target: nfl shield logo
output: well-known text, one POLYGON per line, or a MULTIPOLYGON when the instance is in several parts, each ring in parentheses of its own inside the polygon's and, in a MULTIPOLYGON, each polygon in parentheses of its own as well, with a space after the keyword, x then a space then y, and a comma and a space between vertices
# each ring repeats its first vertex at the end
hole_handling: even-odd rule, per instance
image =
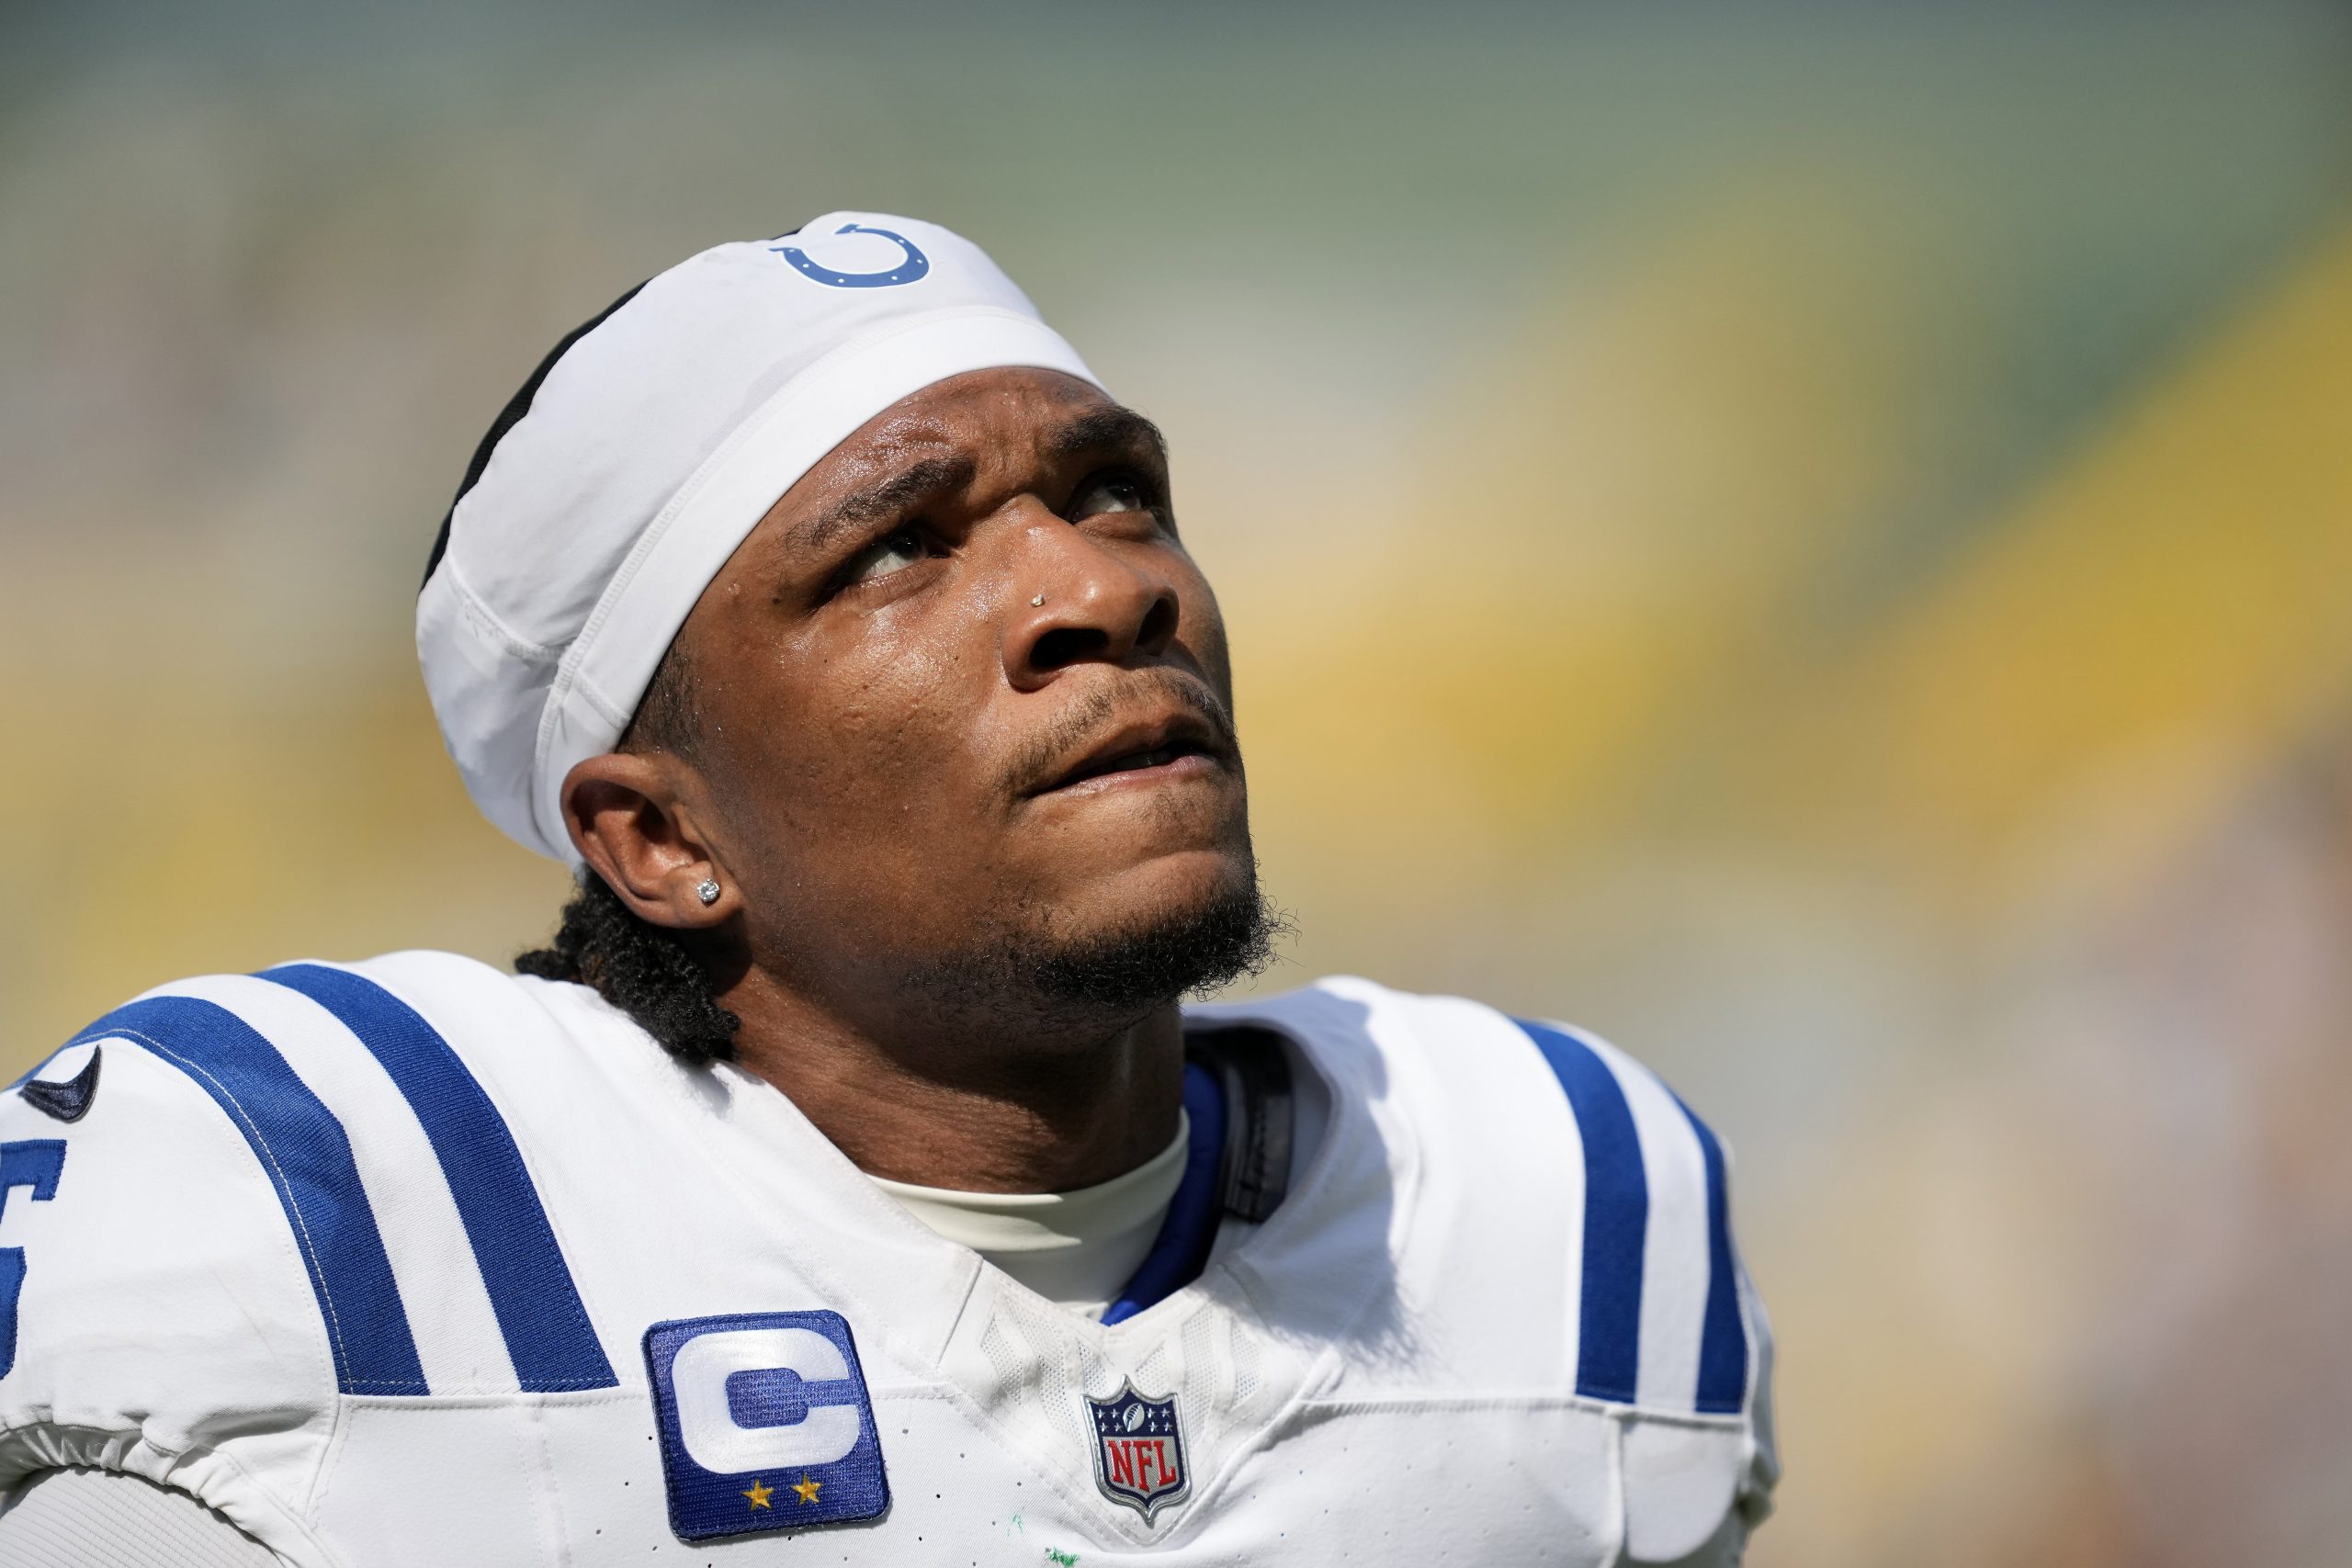
POLYGON ((1173 1395, 1155 1400, 1139 1395, 1129 1382, 1109 1399, 1086 1398, 1095 1428, 1094 1461, 1099 1489, 1112 1500, 1137 1509, 1148 1524, 1159 1508, 1182 1500, 1189 1492, 1189 1474, 1173 1395))

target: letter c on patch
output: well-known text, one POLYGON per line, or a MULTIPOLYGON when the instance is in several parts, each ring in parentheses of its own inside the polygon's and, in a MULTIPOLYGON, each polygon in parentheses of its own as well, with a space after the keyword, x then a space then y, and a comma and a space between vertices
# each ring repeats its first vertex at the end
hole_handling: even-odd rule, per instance
POLYGON ((729 1379, 741 1372, 786 1370, 811 1384, 851 1379, 851 1370, 840 1348, 823 1335, 804 1327, 775 1327, 705 1334, 688 1340, 678 1349, 670 1374, 675 1400, 679 1440, 695 1463, 719 1475, 821 1465, 842 1461, 857 1444, 862 1427, 855 1385, 846 1385, 844 1403, 812 1403, 802 1419, 785 1425, 748 1427, 739 1424, 729 1401, 729 1379))

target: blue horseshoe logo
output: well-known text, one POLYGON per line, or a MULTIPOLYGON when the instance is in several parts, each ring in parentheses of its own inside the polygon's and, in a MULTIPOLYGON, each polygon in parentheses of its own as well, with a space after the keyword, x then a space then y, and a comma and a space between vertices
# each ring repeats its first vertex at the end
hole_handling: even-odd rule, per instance
POLYGON ((889 240, 904 250, 904 260, 890 270, 864 273, 846 273, 829 269, 812 261, 803 250, 791 246, 771 246, 771 250, 783 255, 795 269, 816 283, 841 288, 878 288, 914 283, 927 275, 931 264, 925 254, 898 232, 850 222, 834 231, 835 234, 869 233, 889 240))

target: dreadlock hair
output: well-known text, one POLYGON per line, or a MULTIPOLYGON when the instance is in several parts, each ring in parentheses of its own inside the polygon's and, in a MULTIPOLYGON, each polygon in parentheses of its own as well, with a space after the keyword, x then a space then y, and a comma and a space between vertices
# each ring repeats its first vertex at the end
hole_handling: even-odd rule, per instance
MULTIPOLYGON (((549 944, 520 953, 513 963, 520 974, 586 985, 639 1025, 673 1057, 694 1066, 734 1057, 741 1020, 718 1004, 708 972, 677 931, 640 919, 593 869, 583 868, 549 944)), ((692 761, 698 751, 699 716, 693 670, 682 649, 674 643, 661 662, 616 750, 641 752, 665 750, 692 761)))

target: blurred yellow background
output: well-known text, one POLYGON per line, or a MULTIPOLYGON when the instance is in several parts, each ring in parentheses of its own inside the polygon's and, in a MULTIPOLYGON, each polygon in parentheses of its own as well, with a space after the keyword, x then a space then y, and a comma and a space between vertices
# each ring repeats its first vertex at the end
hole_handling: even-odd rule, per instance
POLYGON ((546 931, 564 881, 474 818, 440 751, 413 671, 408 615, 428 543, 475 439, 544 350, 626 287, 697 248, 848 206, 921 213, 986 243, 1121 393, 1170 430, 1184 529, 1227 604, 1264 864, 1300 931, 1271 986, 1343 969, 1586 1022, 1657 1065, 1736 1145, 1744 1246, 1777 1321, 1787 1486, 1751 1560, 1769 1568, 2352 1563, 2352 13, 2335 6, 1453 7, 1013 6, 386 6, 338 13, 252 0, 202 9, 115 4, 0 13, 0 811, 17 825, 0 869, 0 1058, 20 1066, 120 998, 177 974, 435 944, 501 960, 546 931))

